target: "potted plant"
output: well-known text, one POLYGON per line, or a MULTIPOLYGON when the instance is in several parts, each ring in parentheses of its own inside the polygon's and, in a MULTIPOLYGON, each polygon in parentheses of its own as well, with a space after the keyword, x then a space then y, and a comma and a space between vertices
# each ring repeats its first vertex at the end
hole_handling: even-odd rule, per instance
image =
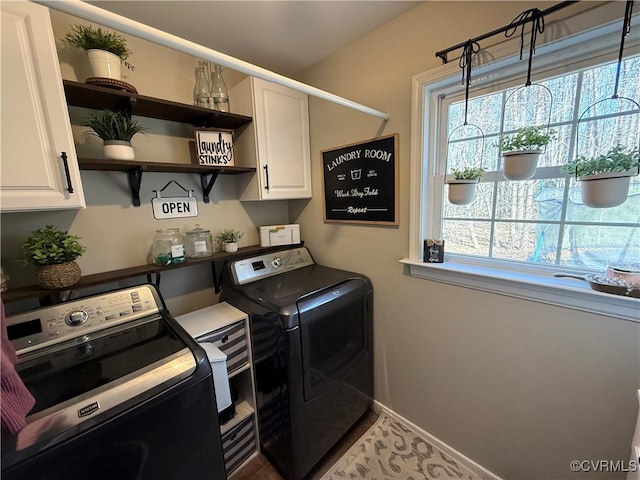
POLYGON ((221 245, 225 252, 232 253, 236 252, 238 249, 237 243, 239 239, 243 237, 244 233, 233 229, 225 229, 217 235, 216 239, 219 245, 221 245))
POLYGON ((542 152, 542 148, 546 146, 551 140, 555 138, 555 131, 545 131, 545 127, 537 126, 526 126, 521 128, 511 135, 502 135, 498 144, 503 160, 503 173, 504 177, 510 180, 523 180, 530 179, 535 174, 538 160, 542 152))
POLYGON ((81 270, 75 260, 85 252, 86 248, 79 243, 79 236, 69 235, 67 231, 61 231, 50 224, 31 233, 30 237, 22 244, 22 261, 37 266, 37 282, 45 289, 58 289, 68 287, 78 282, 81 276, 81 270))
POLYGON ((561 168, 563 172, 575 175, 581 183, 581 194, 583 203, 589 207, 598 208, 606 208, 618 206, 626 200, 631 177, 638 174, 638 169, 640 162, 640 154, 637 150, 618 145, 603 154, 588 158, 582 155, 561 168))
POLYGON ((463 169, 452 168, 452 174, 455 179, 447 181, 448 185, 448 198, 450 203, 457 205, 464 205, 472 202, 475 196, 476 185, 485 173, 485 169, 480 167, 466 167, 463 169))
POLYGON ((62 40, 62 43, 75 48, 79 48, 86 51, 89 59, 94 77, 121 80, 121 64, 123 61, 129 70, 134 68, 125 60, 133 53, 127 47, 125 38, 121 34, 99 28, 95 28, 90 25, 73 25, 70 32, 68 32, 62 40))
POLYGON ((134 160, 135 156, 131 141, 132 137, 137 133, 144 132, 146 129, 133 120, 127 115, 121 112, 115 112, 108 110, 103 110, 89 116, 87 122, 83 125, 90 127, 94 132, 86 132, 95 135, 102 139, 104 143, 104 154, 106 159, 134 160))

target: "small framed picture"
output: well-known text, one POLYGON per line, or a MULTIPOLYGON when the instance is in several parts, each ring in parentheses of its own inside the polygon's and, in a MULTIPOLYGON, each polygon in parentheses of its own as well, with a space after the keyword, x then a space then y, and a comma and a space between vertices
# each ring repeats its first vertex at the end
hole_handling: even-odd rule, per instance
POLYGON ((217 129, 195 129, 196 164, 207 166, 235 166, 233 130, 217 129))

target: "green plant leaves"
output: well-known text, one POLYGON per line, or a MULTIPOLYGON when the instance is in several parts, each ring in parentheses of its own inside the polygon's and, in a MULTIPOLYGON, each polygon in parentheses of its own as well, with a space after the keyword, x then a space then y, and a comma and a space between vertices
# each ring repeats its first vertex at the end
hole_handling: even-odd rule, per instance
POLYGON ((485 172, 486 168, 476 167, 465 167, 464 169, 460 169, 452 168, 452 173, 457 180, 471 180, 478 179, 482 178, 485 172))
POLYGON ((231 243, 236 242, 243 237, 244 233, 233 229, 225 229, 216 236, 216 240, 220 243, 231 243))
POLYGON ((538 126, 528 126, 518 129, 516 133, 512 135, 501 135, 499 143, 495 146, 498 146, 501 152, 516 151, 539 150, 548 144, 551 140, 555 139, 556 132, 553 129, 545 133, 546 127, 538 126))
POLYGON ((68 232, 59 230, 50 224, 31 233, 31 236, 21 245, 22 253, 22 260, 26 263, 30 263, 37 266, 58 264, 73 261, 85 252, 87 249, 78 242, 80 237, 68 234, 68 232))
POLYGON ((143 133, 147 129, 122 112, 116 112, 106 109, 99 112, 91 114, 83 125, 92 128, 94 132, 86 132, 97 136, 104 141, 112 141, 114 140, 130 142, 133 136, 138 133, 143 133))
POLYGON ((640 161, 640 154, 637 150, 625 147, 621 145, 616 145, 607 152, 596 157, 588 158, 582 155, 575 160, 568 163, 560 169, 563 173, 574 174, 579 177, 594 175, 604 173, 616 173, 625 172, 639 165, 640 161))
POLYGON ((122 60, 126 60, 132 53, 128 48, 126 44, 126 39, 118 33, 88 26, 82 25, 73 25, 70 32, 68 32, 62 40, 63 43, 72 47, 84 49, 84 50, 95 49, 105 50, 119 56, 122 60))

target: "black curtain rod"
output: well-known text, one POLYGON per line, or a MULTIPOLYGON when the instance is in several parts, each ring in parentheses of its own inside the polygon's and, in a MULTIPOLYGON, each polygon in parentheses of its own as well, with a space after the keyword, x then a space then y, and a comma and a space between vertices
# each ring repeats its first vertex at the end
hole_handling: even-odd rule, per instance
MULTIPOLYGON (((447 54, 455 50, 459 49, 472 42, 477 42, 498 34, 503 33, 510 29, 512 29, 532 21, 532 18, 526 18, 494 30, 492 31, 443 50, 436 52, 435 56, 440 58, 445 64, 448 62, 447 54)), ((564 8, 576 3, 579 3, 580 0, 573 1, 563 1, 541 12, 542 16, 553 13, 564 8)))

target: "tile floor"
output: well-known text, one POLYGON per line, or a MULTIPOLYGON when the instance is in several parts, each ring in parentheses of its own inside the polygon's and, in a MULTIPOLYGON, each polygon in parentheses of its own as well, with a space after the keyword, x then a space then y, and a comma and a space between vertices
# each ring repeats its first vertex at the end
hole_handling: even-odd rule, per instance
MULTIPOLYGON (((339 458, 346 453, 349 448, 374 424, 378 416, 372 412, 368 412, 360 420, 339 442, 321 461, 310 473, 308 477, 309 480, 315 480, 320 479, 339 458)), ((265 457, 261 453, 244 467, 232 474, 228 480, 283 480, 283 478, 265 457)))

